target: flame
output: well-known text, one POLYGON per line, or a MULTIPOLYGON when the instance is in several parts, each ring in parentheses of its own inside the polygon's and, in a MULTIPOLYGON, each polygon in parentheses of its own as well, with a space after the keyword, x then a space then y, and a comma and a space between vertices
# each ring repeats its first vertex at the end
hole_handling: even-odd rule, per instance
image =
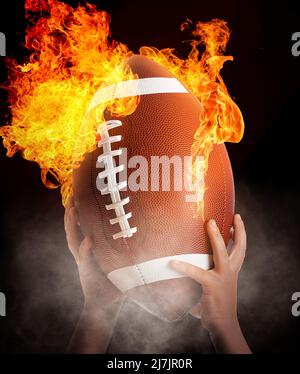
MULTIPOLYGON (((132 113, 138 105, 138 98, 125 98, 98 106, 96 114, 96 121, 89 121, 85 119, 86 110, 94 94, 100 87, 118 82, 137 78, 123 62, 134 53, 125 45, 110 38, 110 18, 108 14, 89 4, 75 8, 56 0, 27 0, 25 4, 26 18, 31 25, 26 30, 26 48, 30 53, 28 61, 20 66, 16 60, 9 60, 9 87, 12 118, 11 122, 0 128, 0 132, 9 157, 20 151, 25 159, 37 162, 40 166, 43 183, 50 188, 61 186, 63 205, 72 193, 72 169, 79 166, 85 153, 95 149, 97 124, 104 120, 104 112, 107 108, 116 115, 124 116, 132 113)), ((204 156, 206 171, 208 157, 214 144, 229 142, 239 142, 243 136, 244 124, 241 112, 230 96, 220 74, 224 62, 234 59, 230 56, 223 56, 230 34, 226 21, 215 19, 206 23, 198 22, 192 32, 191 51, 186 59, 182 59, 175 55, 174 50, 169 48, 159 50, 153 47, 141 47, 140 54, 148 57, 164 66, 172 73, 199 99, 203 108, 191 150, 194 159, 199 155, 204 156), (199 48, 201 44, 205 51, 200 55, 199 48)), ((182 30, 192 26, 192 22, 188 21, 181 25, 182 30)), ((199 191, 199 196, 203 195, 204 191, 199 191)))
MULTIPOLYGON (((225 21, 217 19, 211 21, 206 23, 198 22, 192 33, 194 39, 190 42, 191 46, 191 50, 187 58, 183 60, 176 56, 173 49, 168 48, 161 50, 154 48, 144 47, 140 48, 140 54, 148 57, 167 68, 180 81, 198 98, 203 108, 199 120, 199 126, 194 136, 194 141, 191 148, 191 154, 194 161, 192 171, 193 175, 197 177, 197 168, 196 157, 200 155, 204 157, 204 172, 206 173, 208 166, 208 158, 214 144, 221 144, 225 142, 238 142, 242 139, 244 132, 244 121, 240 110, 230 96, 223 80, 220 74, 220 71, 226 61, 233 61, 233 56, 223 56, 230 34, 229 29, 225 21), (200 55, 198 48, 200 44, 204 45, 205 51, 200 55)), ((202 188, 197 191, 198 211, 203 212, 203 196, 205 191, 202 188)), ((192 24, 189 20, 181 25, 182 32, 192 24)))
MULTIPOLYGON (((20 66, 15 60, 9 61, 9 85, 12 119, 11 124, 0 128, 0 134, 3 138, 3 143, 7 150, 7 155, 12 156, 19 150, 25 159, 36 162, 40 165, 42 181, 49 188, 62 187, 62 196, 64 205, 72 192, 72 170, 79 165, 85 153, 94 149, 97 129, 95 122, 87 121, 82 125, 86 110, 96 90, 101 86, 136 78, 128 68, 124 67, 124 60, 133 54, 125 45, 114 40, 110 41, 109 15, 102 11, 98 11, 94 5, 79 6, 75 9, 68 5, 56 0, 27 0, 25 4, 26 16, 29 22, 33 22, 37 13, 41 16, 33 25, 27 28, 25 45, 30 54, 28 62, 20 66)), ((126 98, 109 104, 109 110, 118 115, 128 115, 134 111, 138 102, 136 98, 126 98)), ((97 109, 97 122, 101 123, 104 119, 104 105, 97 109)))

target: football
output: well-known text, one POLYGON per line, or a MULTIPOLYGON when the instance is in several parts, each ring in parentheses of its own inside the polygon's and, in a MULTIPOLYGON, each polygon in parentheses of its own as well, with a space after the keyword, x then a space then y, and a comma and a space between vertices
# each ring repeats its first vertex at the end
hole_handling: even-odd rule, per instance
POLYGON ((179 161, 190 155, 195 133, 199 125, 199 119, 202 108, 198 99, 169 72, 162 66, 144 56, 134 55, 128 59, 127 63, 138 78, 100 89, 91 102, 90 109, 94 108, 101 102, 115 98, 134 96, 139 96, 138 106, 132 114, 118 118, 105 111, 105 122, 99 129, 99 142, 95 150, 87 154, 79 167, 73 171, 73 186, 75 203, 78 209, 83 234, 92 236, 95 247, 95 253, 103 271, 114 286, 144 308, 164 320, 171 321, 181 319, 200 300, 202 286, 172 269, 168 263, 173 259, 180 259, 205 269, 213 267, 212 254, 205 227, 208 220, 212 218, 216 220, 226 244, 229 241, 234 209, 234 185, 230 161, 224 144, 214 145, 208 160, 208 166, 204 181, 205 188, 202 214, 195 214, 196 201, 189 201, 187 190, 178 187, 181 177, 177 170, 174 174, 176 160, 179 161), (174 162, 169 170, 160 164, 161 160, 173 160, 174 162), (161 180, 157 181, 157 174, 161 180))

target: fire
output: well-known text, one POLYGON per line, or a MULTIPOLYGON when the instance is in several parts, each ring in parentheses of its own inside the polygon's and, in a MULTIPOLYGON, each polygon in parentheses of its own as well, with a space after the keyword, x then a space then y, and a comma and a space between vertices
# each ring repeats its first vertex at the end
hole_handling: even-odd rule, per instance
MULTIPOLYGON (((94 5, 79 6, 75 9, 57 0, 27 0, 25 4, 26 16, 29 22, 33 22, 37 13, 41 15, 35 23, 27 28, 25 45, 30 54, 28 61, 20 66, 15 60, 9 62, 9 85, 12 119, 11 124, 0 128, 0 132, 9 157, 20 151, 25 159, 37 162, 41 168, 41 176, 44 184, 51 189, 62 185, 62 195, 64 205, 72 191, 71 178, 73 168, 79 165, 85 153, 95 148, 96 128, 95 122, 87 121, 82 125, 86 110, 96 90, 103 85, 112 84, 122 80, 127 80, 136 78, 129 70, 123 68, 124 60, 133 53, 123 44, 110 39, 110 18, 107 13, 97 10, 94 5)), ((136 109, 137 98, 126 98, 109 104, 111 110, 117 114, 127 115, 136 109)), ((102 122, 105 107, 98 107, 97 112, 97 121, 102 122)))
MULTIPOLYGON (((26 16, 31 25, 27 27, 25 47, 30 53, 28 60, 21 65, 14 60, 9 60, 9 78, 8 87, 10 94, 12 121, 0 128, 0 132, 9 157, 20 151, 25 159, 37 162, 40 166, 43 183, 51 189, 61 186, 63 205, 72 193, 72 170, 80 165, 85 153, 95 149, 97 124, 104 120, 104 112, 107 108, 118 116, 130 115, 138 105, 138 98, 127 98, 100 105, 97 109, 95 122, 85 119, 85 113, 94 94, 100 87, 123 81, 137 78, 123 62, 134 53, 125 45, 110 38, 110 17, 106 12, 97 10, 95 6, 88 4, 74 8, 57 0, 27 0, 25 4, 26 16)), ((191 50, 187 58, 182 59, 175 55, 174 50, 169 48, 161 50, 151 47, 141 47, 140 53, 163 65, 181 81, 199 100, 203 107, 199 124, 191 150, 192 156, 204 155, 206 170, 208 157, 214 144, 226 142, 239 142, 243 136, 244 124, 241 112, 230 96, 220 74, 223 64, 234 58, 223 55, 230 35, 226 22, 216 19, 206 23, 198 22, 192 32, 191 50), (198 46, 203 45, 205 49, 201 55, 198 46)), ((193 25, 189 21, 181 25, 182 30, 193 25)))
MULTIPOLYGON (((206 23, 198 22, 192 34, 194 38, 191 42, 191 51, 186 59, 180 59, 174 53, 173 49, 168 48, 160 50, 154 48, 144 47, 140 48, 140 53, 150 58, 164 66, 180 80, 199 100, 203 107, 199 122, 199 126, 194 136, 194 142, 191 148, 191 155, 195 161, 198 155, 204 156, 204 170, 207 171, 208 157, 214 144, 220 144, 226 142, 238 142, 242 139, 244 131, 244 121, 240 110, 231 98, 224 82, 220 74, 220 71, 226 61, 233 61, 233 56, 223 56, 230 34, 229 29, 225 21, 215 19, 206 23), (197 47, 201 44, 205 46, 205 51, 200 55, 197 47)), ((198 210, 203 213, 203 190, 198 190, 198 210)), ((181 25, 181 30, 187 29, 191 24, 190 20, 181 25)), ((197 176, 196 163, 194 160, 192 173, 197 176)))

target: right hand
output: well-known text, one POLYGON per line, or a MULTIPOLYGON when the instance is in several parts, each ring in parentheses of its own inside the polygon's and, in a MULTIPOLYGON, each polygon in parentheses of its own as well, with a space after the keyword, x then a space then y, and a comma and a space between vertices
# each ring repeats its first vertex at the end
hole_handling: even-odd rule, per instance
POLYGON ((208 330, 217 352, 222 353, 252 353, 244 337, 240 327, 237 315, 237 288, 238 276, 242 266, 245 257, 246 247, 246 233, 243 221, 239 215, 234 215, 234 226, 233 247, 231 253, 228 254, 223 238, 214 220, 210 220, 207 226, 207 230, 210 240, 213 252, 214 268, 210 270, 204 270, 190 264, 178 261, 173 262, 173 267, 201 284, 203 293, 199 304, 192 309, 192 314, 201 318, 202 326, 208 330))
POLYGON ((210 270, 205 270, 187 263, 177 261, 172 265, 175 269, 190 277, 202 285, 203 292, 200 303, 192 310, 192 314, 201 318, 203 327, 210 331, 224 326, 235 325, 238 323, 237 314, 237 288, 238 276, 242 266, 245 257, 246 247, 246 233, 243 221, 239 215, 234 215, 234 228, 233 247, 230 256, 228 253, 222 236, 214 220, 209 221, 207 227, 207 231, 211 244, 213 252, 214 268, 210 270))

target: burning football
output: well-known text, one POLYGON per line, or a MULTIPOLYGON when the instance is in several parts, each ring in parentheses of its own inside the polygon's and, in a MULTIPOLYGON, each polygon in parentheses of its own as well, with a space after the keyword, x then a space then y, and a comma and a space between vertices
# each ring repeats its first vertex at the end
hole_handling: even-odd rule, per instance
POLYGON ((170 260, 179 259, 209 270, 213 265, 211 251, 205 229, 206 220, 215 219, 227 244, 229 240, 234 210, 234 186, 230 162, 224 145, 214 145, 208 159, 208 164, 203 183, 203 197, 202 212, 197 214, 197 202, 184 186, 185 162, 190 154, 202 108, 197 98, 180 82, 162 66, 144 56, 134 55, 126 61, 133 72, 139 77, 135 80, 125 81, 99 90, 90 105, 90 111, 102 102, 123 97, 139 96, 138 106, 132 114, 122 117, 116 117, 107 110, 105 114, 106 123, 99 126, 99 142, 95 151, 87 154, 80 167, 74 170, 73 177, 74 198, 78 208, 83 234, 93 236, 96 255, 104 272, 115 287, 154 314, 168 321, 180 319, 198 302, 201 294, 201 287, 192 280, 173 270, 169 265, 170 260))

